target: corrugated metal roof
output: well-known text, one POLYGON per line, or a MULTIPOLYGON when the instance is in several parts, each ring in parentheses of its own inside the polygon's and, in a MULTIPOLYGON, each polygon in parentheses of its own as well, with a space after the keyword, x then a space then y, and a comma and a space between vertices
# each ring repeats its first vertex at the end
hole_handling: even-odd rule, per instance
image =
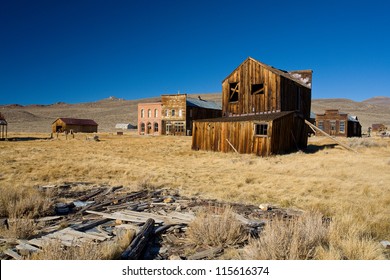
MULTIPOLYGON (((59 119, 61 119, 65 124, 72 125, 79 125, 83 126, 84 125, 93 125, 91 126, 99 125, 93 120, 89 119, 85 119, 67 118, 58 118, 56 121, 59 119)), ((55 122, 54 120, 53 124, 55 122)))
POLYGON ((221 105, 213 101, 209 101, 201 99, 189 98, 187 96, 186 102, 187 100, 187 106, 194 107, 205 108, 207 109, 222 110, 222 109, 221 105))
POLYGON ((358 120, 357 116, 354 116, 348 115, 348 121, 358 122, 358 120))
POLYGON ((195 122, 232 122, 253 121, 271 121, 294 113, 294 111, 283 111, 285 112, 268 113, 252 115, 239 116, 227 117, 208 119, 203 119, 195 120, 195 122))
POLYGON ((6 120, 2 119, 0 119, 0 125, 7 125, 7 124, 6 120))

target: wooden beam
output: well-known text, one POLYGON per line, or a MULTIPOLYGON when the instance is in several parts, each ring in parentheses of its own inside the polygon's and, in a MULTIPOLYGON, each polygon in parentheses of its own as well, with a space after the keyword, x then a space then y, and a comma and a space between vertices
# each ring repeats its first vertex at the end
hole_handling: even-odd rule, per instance
POLYGON ((312 130, 317 131, 318 131, 335 142, 340 145, 344 148, 350 151, 357 153, 357 151, 344 144, 333 137, 324 131, 317 127, 308 121, 306 119, 305 122, 312 130))
POLYGON ((228 143, 237 154, 239 154, 239 153, 236 149, 230 142, 227 138, 226 140, 228 143))
POLYGON ((134 239, 131 243, 121 255, 122 260, 123 259, 130 260, 136 260, 140 258, 145 247, 150 238, 152 237, 154 229, 154 225, 155 221, 152 219, 148 219, 137 236, 134 239))

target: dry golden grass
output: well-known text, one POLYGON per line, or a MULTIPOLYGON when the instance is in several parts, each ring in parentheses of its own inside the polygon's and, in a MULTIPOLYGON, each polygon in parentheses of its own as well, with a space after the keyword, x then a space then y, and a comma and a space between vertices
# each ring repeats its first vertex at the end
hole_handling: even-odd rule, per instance
POLYGON ((201 210, 197 215, 196 219, 190 224, 187 233, 187 243, 191 245, 200 246, 204 245, 211 246, 223 246, 221 247, 232 246, 242 244, 248 239, 248 234, 241 222, 237 220, 231 207, 215 208, 210 207, 201 210))
MULTIPOLYGON (((389 170, 390 154, 390 138, 372 138, 378 145, 353 145, 358 153, 349 152, 336 145, 332 146, 330 140, 320 137, 310 138, 308 152, 301 152, 264 158, 248 155, 229 154, 200 151, 191 151, 191 137, 142 137, 132 134, 121 136, 106 134, 99 134, 101 142, 87 141, 85 134, 77 134, 75 139, 65 140, 64 136, 59 139, 11 142, 0 142, 0 185, 6 189, 31 191, 34 186, 72 181, 84 181, 126 186, 130 188, 136 188, 143 183, 157 187, 167 187, 179 190, 181 194, 241 203, 259 204, 266 203, 287 207, 315 210, 347 227, 352 224, 359 228, 359 237, 351 235, 350 240, 355 242, 357 249, 361 239, 377 243, 382 240, 390 240, 390 222, 388 218, 390 213, 390 174, 389 170)), ((339 139, 347 145, 354 139, 339 139)))
POLYGON ((327 225, 323 223, 322 216, 318 213, 305 213, 304 215, 296 219, 289 221, 285 221, 282 219, 276 219, 270 222, 265 228, 259 239, 253 240, 248 245, 245 250, 245 259, 262 259, 285 260, 299 260, 314 259, 317 247, 327 244, 328 229, 327 225))
POLYGON ((357 260, 361 259, 368 260, 378 260, 386 258, 379 244, 364 234, 364 228, 360 225, 351 224, 350 221, 343 223, 343 221, 337 220, 329 223, 323 221, 322 215, 317 212, 306 212, 303 216, 288 222, 281 220, 275 220, 265 227, 265 231, 261 235, 259 239, 251 240, 245 249, 244 259, 251 259, 297 260, 317 259, 324 260, 357 260))

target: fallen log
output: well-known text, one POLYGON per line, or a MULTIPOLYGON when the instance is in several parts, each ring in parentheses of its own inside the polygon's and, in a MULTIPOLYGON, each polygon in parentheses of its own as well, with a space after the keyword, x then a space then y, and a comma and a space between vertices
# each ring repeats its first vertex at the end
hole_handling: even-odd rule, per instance
POLYGON ((132 260, 136 260, 140 258, 145 247, 147 243, 153 234, 154 227, 155 221, 152 219, 148 219, 137 235, 131 243, 121 255, 121 259, 132 260))

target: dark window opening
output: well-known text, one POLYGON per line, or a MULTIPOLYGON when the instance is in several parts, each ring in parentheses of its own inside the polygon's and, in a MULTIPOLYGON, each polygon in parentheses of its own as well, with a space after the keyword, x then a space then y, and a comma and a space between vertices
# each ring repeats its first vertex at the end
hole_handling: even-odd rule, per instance
POLYGON ((260 84, 252 84, 251 87, 251 93, 252 95, 259 94, 264 94, 264 84, 262 83, 260 84))
POLYGON ((255 135, 258 136, 267 136, 268 128, 268 124, 255 124, 255 135))
POLYGON ((239 85, 236 81, 236 83, 229 83, 229 102, 237 102, 239 97, 239 85))
POLYGON ((296 110, 300 111, 301 109, 301 88, 299 87, 297 88, 296 103, 296 110))

